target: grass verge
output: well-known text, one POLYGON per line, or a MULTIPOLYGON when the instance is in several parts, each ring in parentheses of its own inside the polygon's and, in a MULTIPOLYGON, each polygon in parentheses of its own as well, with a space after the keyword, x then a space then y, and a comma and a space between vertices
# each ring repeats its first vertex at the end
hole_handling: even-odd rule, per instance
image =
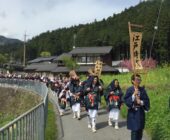
POLYGON ((45 133, 45 140, 56 140, 57 138, 57 129, 56 118, 54 108, 52 103, 50 101, 48 104, 48 115, 46 128, 45 133))

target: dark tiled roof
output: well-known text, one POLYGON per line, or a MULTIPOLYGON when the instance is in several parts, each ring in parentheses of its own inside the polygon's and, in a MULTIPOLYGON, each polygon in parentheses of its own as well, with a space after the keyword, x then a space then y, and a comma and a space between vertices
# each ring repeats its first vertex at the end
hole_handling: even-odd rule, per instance
MULTIPOLYGON (((102 69, 103 74, 105 72, 114 73, 118 73, 118 70, 110 66, 106 65, 104 65, 102 69)), ((75 71, 78 73, 86 73, 87 72, 89 68, 93 68, 95 66, 93 65, 89 65, 85 66, 81 66, 75 71)), ((58 67, 54 70, 50 72, 59 73, 63 73, 61 72, 65 73, 68 73, 70 70, 66 67, 58 67)))
POLYGON ((118 72, 118 70, 110 66, 106 65, 104 65, 102 71, 105 72, 118 72))
POLYGON ((70 70, 66 67, 57 67, 57 68, 51 71, 51 72, 58 73, 68 73, 70 70))
POLYGON ((28 65, 23 69, 25 70, 35 70, 43 64, 41 63, 35 63, 37 64, 32 64, 28 65))
MULTIPOLYGON (((118 70, 110 66, 106 65, 105 64, 102 68, 102 72, 117 72, 118 70)), ((95 66, 80 66, 77 70, 77 72, 87 72, 89 68, 93 68, 95 66)))
POLYGON ((33 60, 28 61, 28 63, 37 63, 47 61, 51 61, 57 57, 58 56, 53 56, 49 57, 40 57, 33 60))
POLYGON ((70 54, 106 54, 110 53, 111 49, 112 51, 112 46, 102 46, 100 47, 78 47, 74 49, 71 51, 70 50, 70 54))
POLYGON ((70 57, 71 59, 71 54, 67 53, 64 53, 58 56, 58 57, 54 59, 54 61, 63 60, 64 57, 70 57))
POLYGON ((42 65, 35 70, 38 72, 50 72, 55 69, 57 68, 57 64, 56 63, 52 63, 50 64, 46 64, 42 65))
MULTIPOLYGON (((34 71, 41 72, 45 72, 60 73, 68 73, 70 71, 67 67, 61 66, 57 66, 57 64, 53 63, 47 64, 41 63, 37 63, 39 64, 32 64, 27 66, 24 70, 34 71)), ((112 67, 107 65, 103 65, 102 70, 103 73, 108 73, 106 72, 113 73, 118 73, 118 70, 112 67)), ((87 72, 89 68, 94 68, 94 65, 81 65, 76 71, 76 72, 81 73, 85 73, 87 72)))
POLYGON ((31 71, 32 70, 40 72, 49 72, 56 68, 57 66, 57 64, 53 63, 35 63, 37 64, 32 64, 27 66, 24 70, 28 70, 31 71))

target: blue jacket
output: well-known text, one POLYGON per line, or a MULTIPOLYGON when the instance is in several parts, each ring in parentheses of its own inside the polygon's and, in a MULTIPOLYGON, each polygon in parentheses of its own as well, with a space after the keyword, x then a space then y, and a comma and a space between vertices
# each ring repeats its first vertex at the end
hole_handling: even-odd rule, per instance
POLYGON ((133 131, 140 130, 140 129, 144 129, 145 123, 145 111, 148 111, 150 108, 150 102, 147 94, 145 88, 141 87, 139 87, 140 95, 140 99, 143 101, 144 105, 142 106, 135 107, 135 104, 133 100, 132 101, 132 96, 134 92, 134 86, 132 86, 127 89, 126 94, 124 97, 124 101, 128 108, 127 123, 127 128, 133 131))
POLYGON ((92 83, 89 87, 88 84, 85 88, 86 95, 85 98, 86 109, 97 109, 98 111, 98 104, 100 101, 100 94, 99 85, 95 85, 93 88, 92 83), (94 106, 90 107, 91 106, 88 106, 90 99, 89 101, 88 95, 92 93, 92 94, 96 94, 94 101, 94 103, 95 101, 94 106), (87 91, 87 88, 90 88, 90 91, 87 91))
POLYGON ((121 104, 122 106, 123 100, 123 93, 120 87, 119 85, 119 87, 115 87, 114 84, 114 82, 113 82, 107 87, 104 97, 105 95, 105 99, 108 107, 109 112, 112 108, 116 108, 120 109, 121 104), (113 100, 109 100, 111 99, 109 98, 114 96, 118 96, 119 97, 119 101, 118 99, 116 106, 115 104, 115 101, 113 100), (115 95, 111 95, 110 92, 111 92, 114 91, 115 93, 115 95))
POLYGON ((80 103, 81 99, 80 97, 82 93, 82 89, 80 85, 79 86, 78 81, 74 80, 71 80, 70 84, 69 85, 69 89, 71 93, 75 95, 80 92, 79 98, 75 98, 72 96, 70 97, 71 101, 71 105, 74 105, 76 103, 80 103))

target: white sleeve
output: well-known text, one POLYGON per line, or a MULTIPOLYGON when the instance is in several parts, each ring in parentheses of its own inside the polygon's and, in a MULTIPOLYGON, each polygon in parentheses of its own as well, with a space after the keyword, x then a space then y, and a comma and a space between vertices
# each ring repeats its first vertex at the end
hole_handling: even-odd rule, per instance
POLYGON ((132 100, 134 103, 135 98, 134 93, 132 96, 132 100))

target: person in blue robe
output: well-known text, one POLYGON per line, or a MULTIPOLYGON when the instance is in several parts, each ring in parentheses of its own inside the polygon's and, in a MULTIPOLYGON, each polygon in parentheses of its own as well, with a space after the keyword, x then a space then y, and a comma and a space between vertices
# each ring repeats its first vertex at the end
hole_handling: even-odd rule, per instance
POLYGON ((131 129, 131 140, 142 140, 143 130, 145 126, 145 112, 149 111, 150 107, 150 101, 146 91, 145 88, 140 86, 141 80, 141 76, 138 74, 133 74, 131 78, 132 86, 131 86, 128 88, 124 97, 124 101, 128 108, 127 121, 127 127, 130 131, 131 129))

